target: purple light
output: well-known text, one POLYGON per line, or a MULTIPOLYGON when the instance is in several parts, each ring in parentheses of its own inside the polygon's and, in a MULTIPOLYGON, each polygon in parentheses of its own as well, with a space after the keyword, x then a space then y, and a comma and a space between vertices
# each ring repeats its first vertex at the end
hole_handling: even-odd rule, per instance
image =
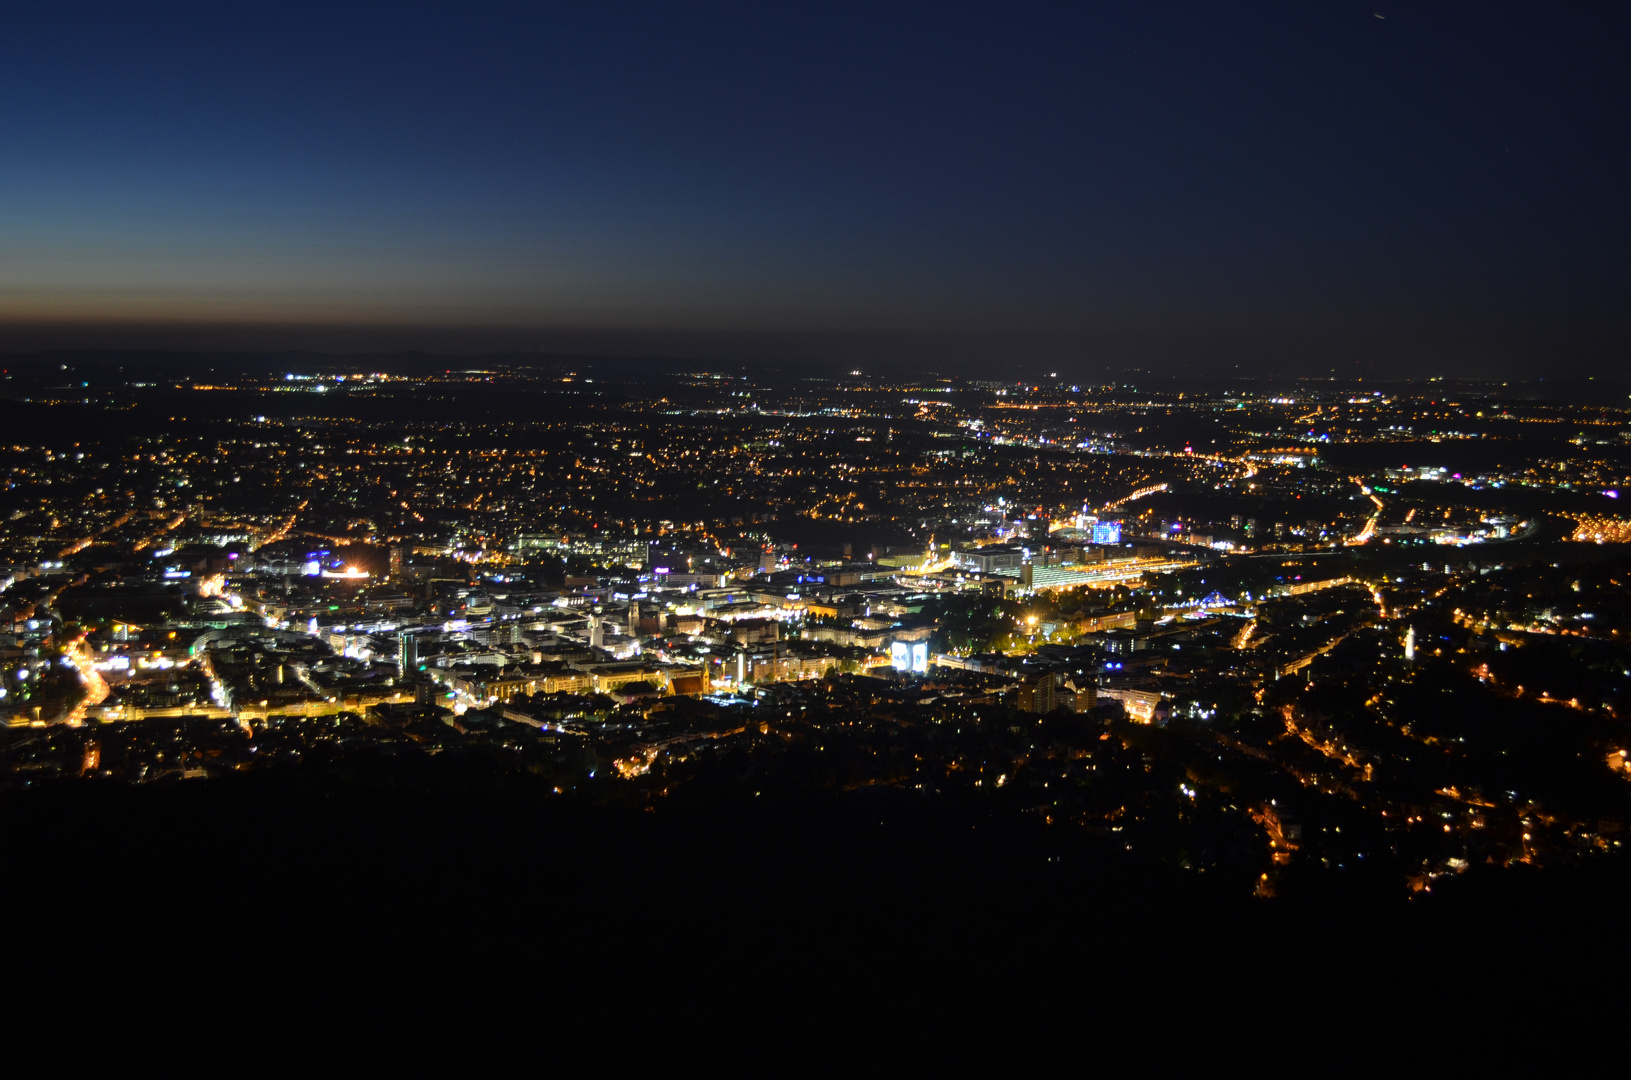
POLYGON ((1604 495, 1612 499, 1618 499, 1618 494, 1617 490, 1610 489, 1603 492, 1604 495))

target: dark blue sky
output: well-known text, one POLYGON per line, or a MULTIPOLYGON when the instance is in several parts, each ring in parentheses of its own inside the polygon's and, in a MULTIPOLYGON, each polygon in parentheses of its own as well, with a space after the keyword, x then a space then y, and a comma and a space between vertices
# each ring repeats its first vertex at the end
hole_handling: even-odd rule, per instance
POLYGON ((0 349, 84 345, 575 350, 872 362, 1280 367, 1542 371, 1621 368, 1630 342, 1631 21, 1619 5, 1185 5, 520 5, 54 5, 12 11, 0 51, 0 349))

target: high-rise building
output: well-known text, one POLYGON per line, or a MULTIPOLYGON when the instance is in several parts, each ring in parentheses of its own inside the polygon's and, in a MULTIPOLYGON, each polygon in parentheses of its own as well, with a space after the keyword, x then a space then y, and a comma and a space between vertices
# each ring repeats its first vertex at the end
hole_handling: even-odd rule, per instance
POLYGON ((1093 543, 1098 544, 1119 544, 1121 540, 1121 523, 1117 521, 1104 521, 1100 520, 1093 525, 1093 543))
POLYGON ((1019 684, 1017 705, 1021 711, 1041 714, 1051 712, 1060 706, 1059 693, 1059 678, 1055 673, 1047 672, 1019 684))
POLYGON ((418 670, 417 639, 413 633, 402 633, 398 640, 398 664, 399 674, 406 675, 418 670))

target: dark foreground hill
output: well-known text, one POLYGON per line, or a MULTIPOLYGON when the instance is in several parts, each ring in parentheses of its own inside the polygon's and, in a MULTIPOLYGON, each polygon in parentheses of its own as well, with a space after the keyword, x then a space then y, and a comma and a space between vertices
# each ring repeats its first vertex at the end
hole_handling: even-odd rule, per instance
POLYGON ((1341 1025, 1371 1041, 1408 1033, 1463 1041, 1488 1032, 1519 1002, 1527 1024, 1573 1023, 1617 1000, 1593 988, 1624 969, 1627 877, 1620 869, 1466 876, 1416 900, 1326 893, 1263 901, 1119 852, 961 807, 874 791, 770 801, 694 802, 647 812, 423 776, 327 780, 220 780, 151 788, 75 785, 8 794, 0 808, 0 846, 11 991, 28 999, 100 1003, 118 1013, 157 1006, 167 1020, 207 1030, 239 1010, 306 1009, 346 1028, 378 1015, 435 1025, 514 1023, 544 1040, 599 1040, 608 1022, 630 1039, 697 1047, 728 1032, 733 1045, 818 1030, 920 1048, 931 1030, 936 1050, 1052 1047, 1091 1029, 1116 1040, 1211 1031, 1232 1042, 1341 1025))

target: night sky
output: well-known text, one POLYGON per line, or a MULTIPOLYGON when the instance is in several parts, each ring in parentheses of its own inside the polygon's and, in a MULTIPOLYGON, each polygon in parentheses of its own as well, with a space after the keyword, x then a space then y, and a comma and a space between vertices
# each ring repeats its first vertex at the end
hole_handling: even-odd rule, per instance
POLYGON ((970 371, 1141 365, 1178 371, 1585 373, 1622 370, 1631 340, 1631 13, 1623 4, 753 5, 80 4, 52 3, 10 9, 0 54, 0 351, 65 347, 514 350, 933 365, 970 371))

